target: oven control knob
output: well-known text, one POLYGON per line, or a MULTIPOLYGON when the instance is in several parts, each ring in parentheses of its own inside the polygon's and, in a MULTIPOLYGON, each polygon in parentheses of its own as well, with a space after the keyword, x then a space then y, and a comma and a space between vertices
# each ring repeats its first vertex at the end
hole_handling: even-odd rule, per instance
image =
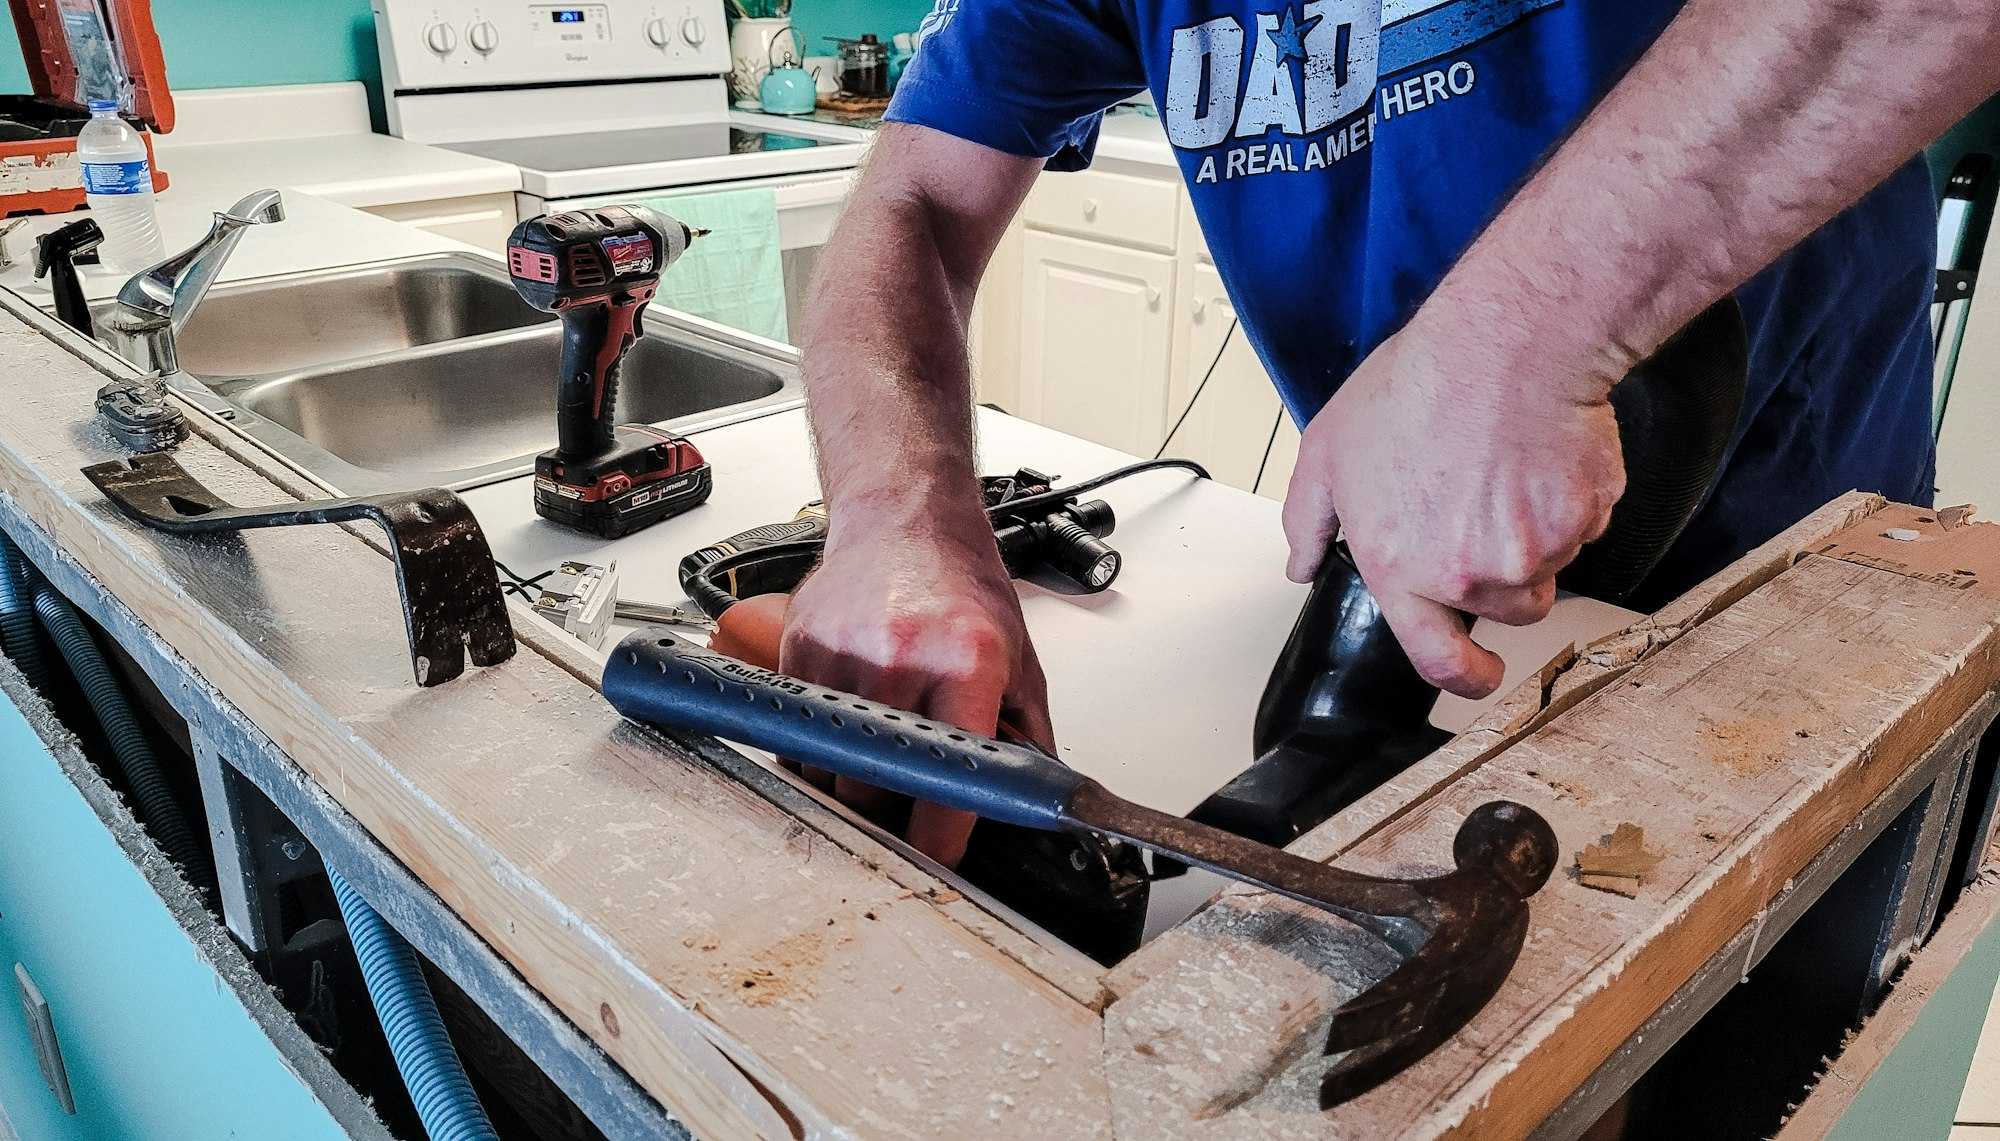
POLYGON ((704 26, 698 17, 690 15, 681 22, 680 31, 682 37, 691 47, 699 47, 704 42, 706 34, 704 26))
POLYGON ((656 47, 663 48, 668 46, 670 35, 666 21, 658 16, 647 21, 645 28, 645 33, 649 42, 656 47))
POLYGON ((497 47, 497 27, 490 21, 482 20, 471 25, 468 30, 468 42, 473 49, 483 55, 492 53, 497 47))
POLYGON ((450 25, 443 23, 434 23, 424 29, 424 41, 431 51, 441 56, 448 55, 456 49, 457 41, 456 33, 450 25))

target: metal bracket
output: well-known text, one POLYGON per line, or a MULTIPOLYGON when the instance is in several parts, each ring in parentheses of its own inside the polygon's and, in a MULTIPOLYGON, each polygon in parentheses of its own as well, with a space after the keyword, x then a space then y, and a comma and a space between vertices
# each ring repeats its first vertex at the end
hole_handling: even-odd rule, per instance
POLYGON ((171 455, 155 453, 85 467, 82 472, 130 519, 174 534, 195 535, 268 527, 371 520, 381 525, 390 537, 415 677, 419 686, 433 686, 460 676, 468 653, 477 666, 495 665, 512 657, 516 646, 488 544, 474 515, 456 494, 436 488, 378 496, 281 503, 259 508, 229 505, 186 472, 171 455))

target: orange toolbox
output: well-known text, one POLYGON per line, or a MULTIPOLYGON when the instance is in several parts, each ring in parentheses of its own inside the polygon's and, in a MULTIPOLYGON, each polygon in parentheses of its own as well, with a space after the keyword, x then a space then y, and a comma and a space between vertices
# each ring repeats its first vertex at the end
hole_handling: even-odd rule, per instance
MULTIPOLYGON (((0 216, 65 213, 86 205, 75 139, 90 117, 86 106, 91 99, 117 99, 126 120, 139 128, 152 161, 152 136, 172 130, 173 108, 161 45, 153 21, 150 0, 8 0, 33 92, 0 94, 0 216)), ((168 186, 166 174, 151 162, 155 192, 168 186)))

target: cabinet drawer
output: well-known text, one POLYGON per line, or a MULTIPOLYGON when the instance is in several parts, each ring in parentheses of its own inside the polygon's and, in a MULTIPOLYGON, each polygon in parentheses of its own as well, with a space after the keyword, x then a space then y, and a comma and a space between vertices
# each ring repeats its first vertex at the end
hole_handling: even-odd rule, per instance
POLYGON ((1023 218, 1030 227, 1172 253, 1178 220, 1175 182, 1100 172, 1046 174, 1039 178, 1025 201, 1023 218))

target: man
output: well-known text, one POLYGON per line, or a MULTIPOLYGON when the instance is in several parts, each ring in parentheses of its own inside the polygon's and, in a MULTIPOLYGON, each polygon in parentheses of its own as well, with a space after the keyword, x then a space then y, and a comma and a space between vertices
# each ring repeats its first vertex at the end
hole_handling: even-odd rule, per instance
MULTIPOLYGON (((1305 434, 1284 510, 1292 579, 1307 582, 1338 529, 1415 666, 1443 689, 1475 697, 1498 686, 1501 662, 1471 642, 1455 610, 1525 624, 1548 612, 1557 571, 1604 528, 1625 481, 1608 390, 1709 303, 1734 290, 1752 331, 1751 393, 1717 488, 1659 573, 1684 586, 1851 486, 1922 504, 1931 494, 1928 313, 1934 264, 1933 192, 1914 154, 2000 84, 2000 16, 1980 0, 939 0, 836 236, 804 329, 806 387, 832 526, 823 567, 795 596, 782 646, 787 671, 986 733, 1001 712, 1045 744, 1052 742, 1043 677, 975 492, 965 327, 973 295, 993 248, 1038 172, 1086 163, 1103 107, 1149 89, 1246 332, 1305 434)), ((907 828, 912 843, 949 865, 962 853, 970 818, 918 804, 907 828)), ((835 792, 868 813, 891 811, 880 792, 841 781, 835 792)))

